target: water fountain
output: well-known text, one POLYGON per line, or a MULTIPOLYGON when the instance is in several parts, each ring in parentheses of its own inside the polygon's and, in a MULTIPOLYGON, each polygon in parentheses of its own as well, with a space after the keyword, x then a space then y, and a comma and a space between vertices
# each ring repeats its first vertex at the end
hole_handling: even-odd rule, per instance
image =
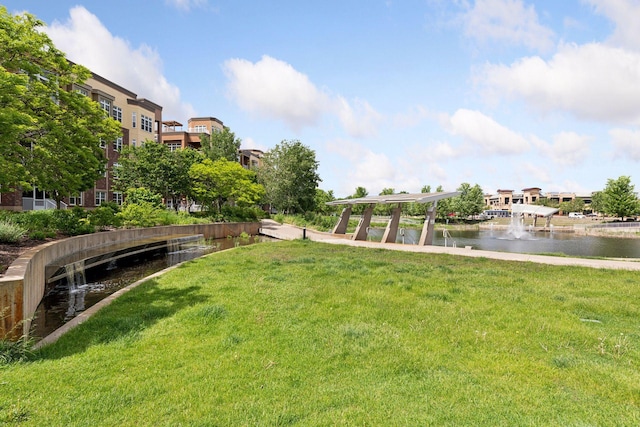
POLYGON ((507 234, 510 238, 515 239, 522 240, 531 238, 531 234, 526 231, 524 224, 524 214, 521 212, 519 212, 514 209, 511 216, 511 221, 507 230, 507 234))

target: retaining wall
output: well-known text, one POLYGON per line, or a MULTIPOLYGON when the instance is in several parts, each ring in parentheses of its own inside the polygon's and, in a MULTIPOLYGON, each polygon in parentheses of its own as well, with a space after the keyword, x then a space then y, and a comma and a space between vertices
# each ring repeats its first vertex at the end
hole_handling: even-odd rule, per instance
POLYGON ((50 242, 29 250, 10 265, 4 276, 0 278, 0 338, 7 336, 16 337, 29 332, 30 320, 44 295, 45 285, 45 267, 57 259, 84 250, 139 240, 166 236, 202 234, 206 238, 225 238, 229 236, 237 237, 244 232, 250 235, 258 235, 261 226, 259 222, 253 223, 218 223, 168 226, 119 230, 72 237, 67 239, 50 242))

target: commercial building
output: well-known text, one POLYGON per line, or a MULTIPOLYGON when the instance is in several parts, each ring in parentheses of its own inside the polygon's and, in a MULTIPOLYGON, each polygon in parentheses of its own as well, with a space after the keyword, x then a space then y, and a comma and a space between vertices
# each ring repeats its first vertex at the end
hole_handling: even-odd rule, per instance
POLYGON ((555 192, 542 193, 541 188, 535 187, 531 187, 518 191, 502 189, 498 189, 495 194, 485 194, 484 199, 486 206, 493 210, 506 210, 511 211, 513 205, 518 204, 532 205, 538 203, 542 200, 546 200, 554 204, 559 204, 565 202, 570 202, 578 198, 582 199, 587 205, 592 202, 592 193, 555 192))

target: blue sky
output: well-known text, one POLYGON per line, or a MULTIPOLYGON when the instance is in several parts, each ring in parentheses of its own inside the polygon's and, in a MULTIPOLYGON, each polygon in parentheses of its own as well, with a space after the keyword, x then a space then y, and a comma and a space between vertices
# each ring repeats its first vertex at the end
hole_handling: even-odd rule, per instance
POLYGON ((588 192, 604 188, 608 179, 628 175, 640 190, 640 2, 636 0, 421 0, 272 1, 162 0, 153 1, 12 0, 2 2, 13 13, 29 11, 47 24, 47 33, 68 58, 164 107, 163 119, 184 122, 192 116, 215 116, 243 140, 243 148, 270 149, 284 139, 298 139, 316 152, 323 188, 343 198, 362 185, 372 196, 385 188, 418 193, 424 184, 453 191, 463 182, 480 185, 487 194, 500 189, 542 188, 543 192, 558 191, 588 192))

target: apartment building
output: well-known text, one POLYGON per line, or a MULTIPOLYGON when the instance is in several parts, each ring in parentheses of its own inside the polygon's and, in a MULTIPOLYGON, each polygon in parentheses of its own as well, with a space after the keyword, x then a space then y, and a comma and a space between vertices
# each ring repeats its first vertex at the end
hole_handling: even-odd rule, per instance
MULTIPOLYGON (((117 164, 119 153, 124 146, 129 145, 135 146, 143 143, 147 140, 161 140, 162 106, 144 98, 138 98, 135 93, 94 73, 84 84, 75 84, 66 90, 73 90, 91 98, 96 102, 112 117, 121 123, 122 136, 115 141, 106 141, 102 143, 107 161, 107 169, 105 175, 96 182, 94 187, 82 192, 70 195, 63 200, 64 207, 80 206, 88 208, 94 208, 108 201, 113 201, 121 205, 124 196, 113 189, 112 174, 113 165, 117 164)), ((14 210, 35 210, 56 208, 55 202, 47 197, 47 193, 37 188, 29 191, 3 194, 0 200, 0 208, 14 210)))
POLYGON ((183 124, 176 121, 168 121, 162 122, 163 128, 162 137, 160 141, 168 146, 173 151, 178 149, 191 148, 197 149, 201 148, 201 134, 210 135, 216 132, 222 132, 224 128, 223 122, 215 117, 198 117, 196 118, 189 118, 188 123, 187 130, 182 130, 183 124))

